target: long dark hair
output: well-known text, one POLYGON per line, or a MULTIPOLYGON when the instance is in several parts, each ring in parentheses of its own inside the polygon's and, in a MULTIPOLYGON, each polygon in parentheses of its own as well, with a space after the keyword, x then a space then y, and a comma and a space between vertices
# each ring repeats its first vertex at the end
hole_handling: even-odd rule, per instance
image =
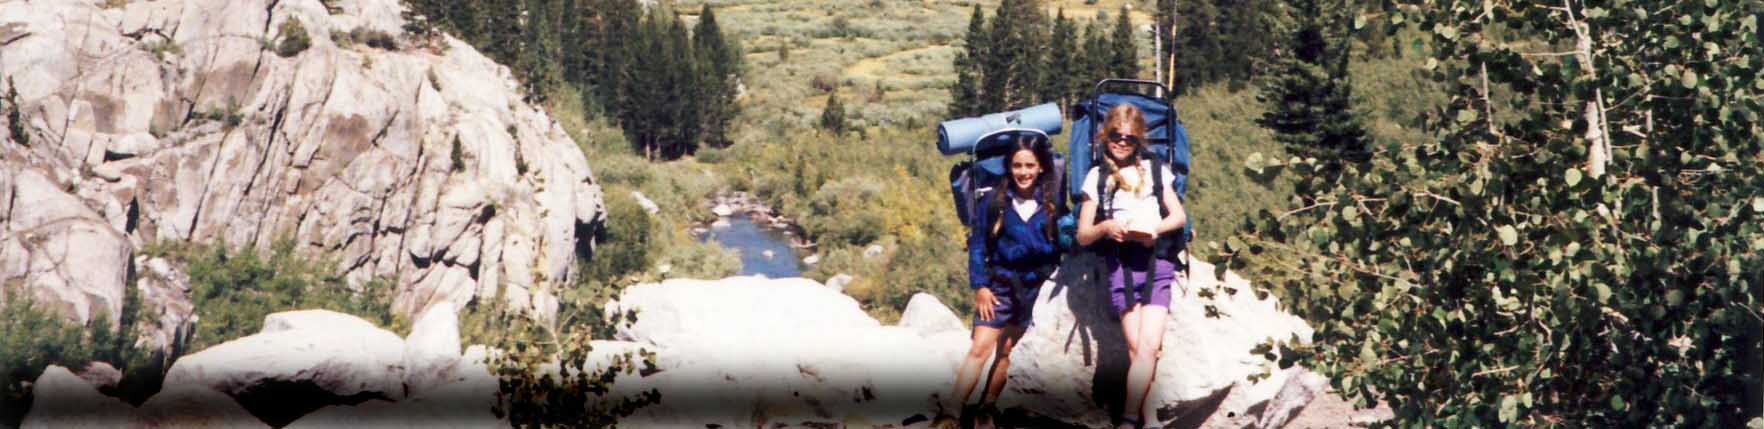
POLYGON ((1026 133, 1016 139, 1011 150, 1005 154, 1005 174, 1002 175, 994 193, 990 212, 993 223, 990 229, 989 239, 995 240, 1001 232, 1005 207, 1009 206, 1009 194, 1016 192, 1013 177, 1009 170, 1010 160, 1022 151, 1030 151, 1041 166, 1042 171, 1035 180, 1031 194, 1048 217, 1044 234, 1051 243, 1056 239, 1056 221, 1058 215, 1055 204, 1058 200, 1056 193, 1059 189, 1058 178, 1055 170, 1053 149, 1050 141, 1045 135, 1026 133))

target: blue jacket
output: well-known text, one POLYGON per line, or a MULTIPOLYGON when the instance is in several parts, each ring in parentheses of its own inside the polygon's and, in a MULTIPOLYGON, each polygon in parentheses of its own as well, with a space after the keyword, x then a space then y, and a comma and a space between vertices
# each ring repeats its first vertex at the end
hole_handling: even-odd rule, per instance
POLYGON ((1045 234, 1048 223, 1052 221, 1044 209, 1039 207, 1027 221, 1021 218, 1014 209, 1007 207, 1000 212, 1004 221, 996 241, 989 238, 993 222, 991 215, 992 207, 987 207, 974 214, 976 220, 968 238, 970 287, 975 290, 993 284, 993 278, 1002 276, 1019 280, 1026 287, 1036 287, 1046 280, 1048 269, 1058 264, 1060 253, 1056 243, 1049 241, 1045 234))

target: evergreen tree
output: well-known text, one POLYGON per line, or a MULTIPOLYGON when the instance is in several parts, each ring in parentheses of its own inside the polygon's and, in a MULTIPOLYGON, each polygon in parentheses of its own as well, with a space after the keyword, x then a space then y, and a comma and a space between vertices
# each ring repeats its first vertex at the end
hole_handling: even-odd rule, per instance
POLYGON ((543 101, 548 94, 562 85, 563 71, 559 46, 561 14, 553 8, 559 6, 558 0, 526 0, 524 4, 527 14, 522 42, 518 45, 514 69, 529 101, 543 101))
POLYGON ((741 56, 738 48, 732 40, 725 39, 718 25, 712 8, 707 4, 702 7, 699 21, 693 31, 693 50, 699 54, 702 70, 701 96, 699 104, 703 106, 704 141, 708 144, 720 147, 729 145, 728 128, 737 111, 738 106, 735 102, 735 92, 738 84, 741 67, 741 56))
POLYGON ((1211 59, 1219 69, 1217 79, 1231 82, 1234 89, 1258 77, 1257 62, 1272 59, 1272 53, 1277 39, 1271 36, 1276 33, 1274 22, 1278 8, 1269 0, 1230 0, 1221 2, 1223 6, 1218 8, 1218 26, 1220 49, 1219 56, 1211 59))
POLYGON ((524 2, 517 0, 484 0, 486 7, 480 11, 479 27, 482 43, 474 42, 475 46, 487 56, 503 64, 514 64, 525 36, 522 16, 525 11, 524 2))
POLYGON ((1129 10, 1123 5, 1117 18, 1109 43, 1109 70, 1111 77, 1132 79, 1139 77, 1139 65, 1137 59, 1137 50, 1134 38, 1134 31, 1130 18, 1129 10))
POLYGON ((980 63, 984 61, 985 53, 989 51, 988 44, 989 37, 985 30, 985 18, 980 6, 977 2, 973 7, 967 33, 964 40, 965 50, 958 54, 953 65, 958 79, 951 89, 951 103, 948 108, 948 115, 954 117, 969 117, 978 115, 982 110, 980 104, 980 63))
POLYGON ((838 89, 837 85, 828 93, 828 99, 820 118, 819 127, 836 135, 842 135, 847 130, 846 115, 845 110, 838 96, 838 89))
POLYGON ((1077 31, 1075 24, 1065 16, 1062 8, 1057 12, 1048 48, 1048 72, 1043 86, 1048 92, 1041 98, 1045 101, 1052 101, 1058 103, 1063 111, 1069 108, 1077 94, 1081 94, 1076 76, 1081 70, 1077 60, 1079 56, 1078 48, 1077 31))
POLYGON ((667 159, 673 159, 695 151, 702 131, 702 100, 697 99, 701 68, 693 51, 687 28, 677 15, 669 11, 664 34, 664 50, 660 51, 666 58, 663 69, 666 80, 662 98, 653 99, 648 102, 664 105, 666 114, 657 122, 663 133, 663 156, 667 159))
POLYGON ((630 77, 637 75, 633 73, 633 63, 641 50, 639 43, 641 28, 640 24, 642 7, 634 0, 593 0, 596 15, 600 18, 589 44, 591 53, 588 72, 594 79, 587 85, 598 104, 613 116, 621 118, 625 117, 621 106, 627 104, 630 77))
POLYGON ((988 51, 981 58, 981 112, 992 112, 1035 104, 1045 62, 1042 58, 1047 37, 1045 19, 1036 0, 1003 0, 988 29, 990 36, 988 51))
POLYGON ((1222 34, 1218 30, 1217 22, 1219 11, 1215 6, 1215 0, 1178 1, 1172 50, 1175 54, 1175 63, 1172 67, 1175 83, 1174 91, 1179 94, 1187 93, 1191 89, 1220 79, 1223 74, 1222 69, 1226 60, 1221 41, 1222 34))
POLYGON ((1359 162, 1367 155, 1367 138, 1361 119, 1354 113, 1347 69, 1349 54, 1348 40, 1336 31, 1346 20, 1338 7, 1326 7, 1321 0, 1290 0, 1297 22, 1283 51, 1257 97, 1268 109, 1257 122, 1275 133, 1275 138, 1296 154, 1328 161, 1333 165, 1336 160, 1359 162))
POLYGON ((1113 55, 1103 31, 1103 23, 1108 21, 1106 13, 1098 12, 1097 17, 1086 26, 1085 34, 1080 62, 1083 66, 1082 73, 1076 75, 1083 77, 1078 84, 1082 91, 1086 91, 1099 81, 1111 77, 1111 72, 1109 62, 1113 55))

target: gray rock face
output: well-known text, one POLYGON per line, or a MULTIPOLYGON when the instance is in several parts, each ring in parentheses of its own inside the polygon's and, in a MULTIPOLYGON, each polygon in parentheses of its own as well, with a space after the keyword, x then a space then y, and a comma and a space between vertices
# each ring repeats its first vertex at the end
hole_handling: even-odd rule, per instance
MULTIPOLYGON (((410 317, 435 304, 460 305, 505 288, 518 304, 537 308, 549 302, 553 288, 570 280, 576 253, 590 251, 592 244, 578 241, 600 228, 605 217, 599 189, 579 148, 544 112, 525 103, 508 71, 451 36, 422 42, 402 36, 397 0, 339 0, 334 15, 317 0, 170 0, 103 8, 93 1, 0 2, 0 39, 8 40, 0 70, 17 84, 29 147, 0 136, 0 283, 18 284, 80 322, 106 308, 115 319, 125 290, 151 270, 135 262, 132 253, 149 242, 186 240, 262 251, 278 240, 293 240, 299 253, 333 255, 352 284, 380 276, 398 282, 397 311, 410 317), (330 35, 366 27, 399 36, 402 48, 340 47, 330 35), (298 19, 310 35, 311 47, 288 58, 271 51, 283 23, 298 19)), ((178 289, 173 282, 142 288, 170 294, 178 289)), ((171 319, 157 337, 169 337, 178 321, 171 319)))

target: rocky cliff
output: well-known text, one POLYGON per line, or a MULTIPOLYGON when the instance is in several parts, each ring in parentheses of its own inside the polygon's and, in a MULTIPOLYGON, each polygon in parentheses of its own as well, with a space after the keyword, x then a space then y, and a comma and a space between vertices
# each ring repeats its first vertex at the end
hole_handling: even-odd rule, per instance
MULTIPOLYGON (((236 248, 265 249, 277 240, 293 240, 301 253, 334 255, 352 284, 378 277, 397 281, 396 311, 412 316, 435 304, 455 305, 499 293, 519 306, 552 309, 551 287, 569 281, 577 254, 592 252, 589 238, 604 220, 600 191, 578 146, 544 112, 524 102, 509 71, 451 36, 417 39, 404 34, 397 0, 241 0, 77 1, 0 1, 0 71, 16 88, 22 139, 0 132, 0 284, 21 288, 82 322, 104 308, 115 318, 127 287, 140 287, 169 330, 191 313, 177 282, 143 282, 143 273, 176 271, 163 262, 136 257, 146 244, 165 241, 218 242, 236 248), (296 20, 310 42, 304 50, 281 49, 295 34, 296 20), (362 37, 383 34, 395 43, 349 43, 362 37)), ((0 114, 0 130, 12 125, 0 114)))

